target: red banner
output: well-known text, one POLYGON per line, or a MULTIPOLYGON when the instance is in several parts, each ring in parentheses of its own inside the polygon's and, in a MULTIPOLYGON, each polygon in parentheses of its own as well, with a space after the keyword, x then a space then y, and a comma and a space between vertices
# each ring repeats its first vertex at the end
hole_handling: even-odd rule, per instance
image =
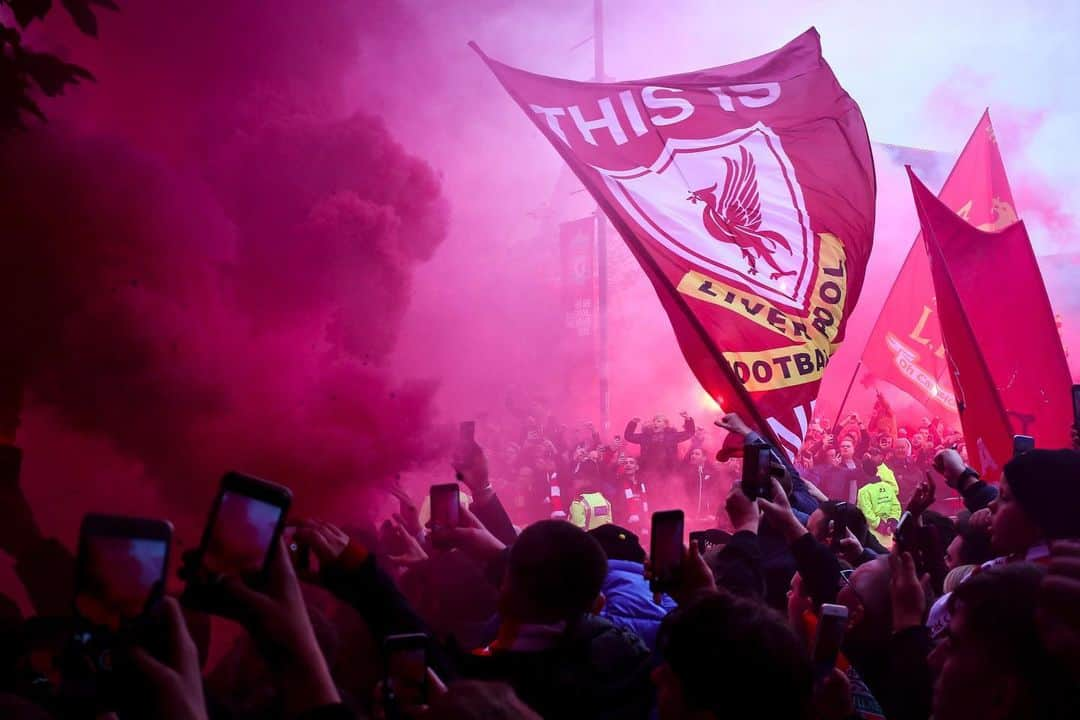
POLYGON ((597 358, 597 307, 595 269, 595 217, 588 217, 560 224, 560 267, 562 306, 564 320, 562 356, 565 362, 565 379, 568 402, 573 410, 585 417, 592 416, 600 406, 597 382, 598 375, 597 358))
POLYGON ((977 229, 946 207, 908 169, 928 255, 946 352, 971 464, 985 477, 997 480, 1011 455, 1013 434, 1033 435, 1039 447, 1068 447, 1072 422, 1071 380, 1051 306, 1023 222, 1016 222, 995 233, 977 229))
POLYGON ((811 29, 779 50, 735 64, 678 75, 612 84, 584 83, 530 74, 484 57, 498 79, 566 161, 611 220, 649 278, 670 319, 683 354, 702 385, 726 410, 739 412, 790 449, 800 446, 825 367, 844 336, 845 323, 859 296, 873 235, 875 183, 870 147, 863 118, 822 57, 818 33, 811 29))
MULTIPOLYGON (((919 234, 913 244, 863 351, 862 362, 876 377, 887 381, 908 393, 936 416, 957 418, 957 406, 951 383, 947 379, 948 369, 925 243, 919 234)), ((941 190, 939 197, 946 206, 976 227, 985 230, 996 230, 1015 222, 1017 215, 992 125, 987 110, 978 123, 941 190)))

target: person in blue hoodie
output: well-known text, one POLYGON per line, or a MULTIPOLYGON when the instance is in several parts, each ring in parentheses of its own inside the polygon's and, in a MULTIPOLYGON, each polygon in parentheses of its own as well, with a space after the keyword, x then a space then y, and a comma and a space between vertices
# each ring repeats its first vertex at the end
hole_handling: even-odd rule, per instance
POLYGON ((667 595, 661 595, 660 605, 656 603, 643 573, 646 554, 639 541, 638 536, 629 530, 612 524, 607 524, 589 532, 599 543, 608 557, 608 570, 602 586, 605 603, 600 615, 619 627, 632 631, 642 639, 651 651, 655 651, 657 634, 662 620, 677 604, 667 595))

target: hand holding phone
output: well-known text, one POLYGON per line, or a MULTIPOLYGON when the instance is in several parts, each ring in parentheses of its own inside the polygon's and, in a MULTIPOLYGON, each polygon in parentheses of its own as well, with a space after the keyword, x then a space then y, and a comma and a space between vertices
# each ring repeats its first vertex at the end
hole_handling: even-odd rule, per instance
POLYGON ((447 483, 431 486, 429 495, 431 540, 433 546, 442 549, 448 547, 442 532, 459 527, 460 523, 460 489, 458 483, 447 483))
POLYGON ((828 675, 836 665, 848 623, 848 610, 846 606, 826 603, 822 605, 814 641, 812 659, 815 675, 820 679, 828 675))
POLYGON ((915 518, 910 511, 904 511, 899 520, 894 531, 894 543, 899 552, 913 552, 915 525, 915 518))
POLYGON ((126 659, 124 651, 136 642, 156 648, 161 644, 155 626, 155 610, 163 597, 172 537, 172 525, 163 520, 91 514, 84 517, 80 529, 73 608, 75 620, 73 637, 65 657, 62 694, 71 701, 81 704, 93 703, 100 710, 115 710, 124 698, 114 668, 126 659))
POLYGON ((667 592, 678 587, 682 577, 683 562, 685 556, 683 543, 684 525, 684 513, 680 510, 655 512, 652 517, 651 534, 651 544, 649 560, 651 573, 650 588, 654 593, 667 592))
POLYGON ((1021 455, 1034 449, 1035 447, 1035 441, 1032 436, 1022 435, 1015 435, 1013 438, 1013 449, 1014 457, 1021 455))
POLYGON ((754 443, 745 446, 744 451, 741 486, 742 490, 750 500, 760 498, 771 499, 772 493, 771 473, 772 449, 767 443, 754 443))
POLYGON ((398 711, 427 704, 429 699, 428 674, 429 661, 428 654, 430 639, 426 634, 402 634, 388 636, 383 645, 385 701, 389 708, 398 711))
POLYGON ((220 489, 210 512, 200 545, 185 572, 188 582, 181 599, 186 606, 213 612, 221 594, 213 589, 226 577, 239 576, 258 583, 265 579, 266 570, 283 531, 292 496, 286 487, 231 471, 222 478, 220 489))

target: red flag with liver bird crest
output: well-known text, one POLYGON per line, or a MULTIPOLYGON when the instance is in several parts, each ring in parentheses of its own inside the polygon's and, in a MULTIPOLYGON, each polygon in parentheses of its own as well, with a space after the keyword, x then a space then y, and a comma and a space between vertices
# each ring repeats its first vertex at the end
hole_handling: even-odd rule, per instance
POLYGON ((586 83, 532 74, 482 56, 499 81, 553 145, 611 220, 650 280, 671 321, 682 352, 702 386, 727 411, 737 412, 792 453, 802 443, 825 368, 844 336, 845 324, 858 299, 872 243, 876 186, 869 139, 860 109, 839 84, 822 56, 818 33, 812 28, 777 51, 734 64, 677 75, 617 83, 586 83))

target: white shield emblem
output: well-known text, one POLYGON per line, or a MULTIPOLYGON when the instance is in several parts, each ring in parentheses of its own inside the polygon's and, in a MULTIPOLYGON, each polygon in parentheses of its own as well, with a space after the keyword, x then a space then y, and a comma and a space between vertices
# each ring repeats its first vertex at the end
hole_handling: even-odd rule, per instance
POLYGON ((816 248, 800 187, 778 137, 760 122, 751 127, 721 136, 702 140, 668 139, 662 152, 650 167, 619 172, 593 166, 602 175, 611 194, 641 229, 664 247, 705 272, 738 285, 776 303, 803 310, 816 273, 816 248))

